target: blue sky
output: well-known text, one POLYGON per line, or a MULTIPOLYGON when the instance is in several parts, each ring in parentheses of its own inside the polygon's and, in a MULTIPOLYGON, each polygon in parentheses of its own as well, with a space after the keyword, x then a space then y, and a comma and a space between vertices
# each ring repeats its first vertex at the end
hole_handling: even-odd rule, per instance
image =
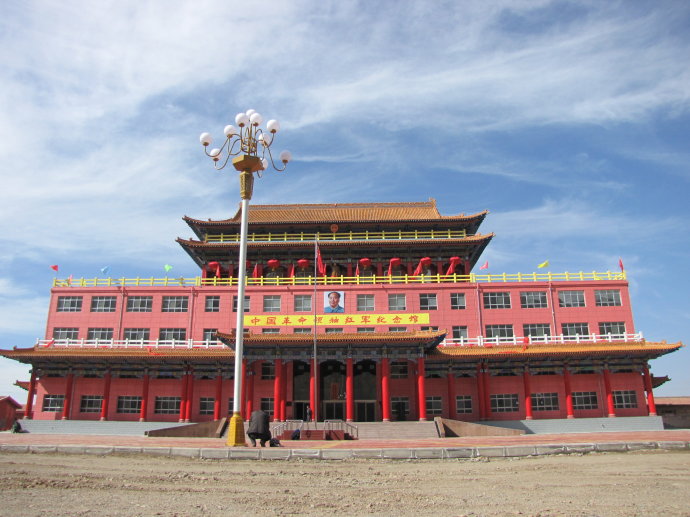
MULTIPOLYGON (((481 230, 497 234, 485 254, 492 273, 531 272, 547 258, 552 272, 616 270, 621 256, 628 272, 636 325, 649 340, 690 341, 689 221, 690 153, 690 4, 685 1, 338 1, 241 2, 237 1, 54 1, 25 1, 0 4, 0 168, 0 348, 31 346, 44 333, 53 264, 59 264, 61 275, 96 277, 107 264, 112 276, 164 276, 163 264, 173 264, 172 276, 197 276, 196 267, 173 239, 192 236, 181 216, 219 219, 236 213, 239 191, 233 174, 216 172, 202 154, 197 136, 204 130, 219 138, 236 113, 251 108, 282 123, 277 145, 292 150, 294 159, 285 174, 268 174, 255 185, 254 203, 417 201, 434 197, 443 215, 491 210, 481 230)), ((652 362, 652 373, 673 377, 656 395, 690 395, 690 352, 686 349, 652 362)), ((0 392, 24 402, 26 393, 12 386, 16 379, 28 379, 27 367, 1 359, 0 392)))

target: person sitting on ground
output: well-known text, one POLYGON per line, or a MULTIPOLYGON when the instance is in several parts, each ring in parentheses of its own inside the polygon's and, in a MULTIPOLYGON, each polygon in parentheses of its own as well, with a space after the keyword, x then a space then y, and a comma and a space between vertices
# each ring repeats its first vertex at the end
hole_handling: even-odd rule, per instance
POLYGON ((261 447, 265 447, 266 443, 271 440, 271 435, 269 423, 269 416, 264 410, 256 410, 251 413, 247 434, 253 447, 256 447, 256 439, 260 440, 261 447))

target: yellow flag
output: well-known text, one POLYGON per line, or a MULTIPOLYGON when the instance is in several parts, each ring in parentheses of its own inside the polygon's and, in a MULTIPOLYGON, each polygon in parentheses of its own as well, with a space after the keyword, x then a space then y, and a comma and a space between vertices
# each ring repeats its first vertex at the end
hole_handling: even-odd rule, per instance
POLYGON ((538 268, 544 268, 549 267, 549 261, 547 260, 538 265, 538 268))

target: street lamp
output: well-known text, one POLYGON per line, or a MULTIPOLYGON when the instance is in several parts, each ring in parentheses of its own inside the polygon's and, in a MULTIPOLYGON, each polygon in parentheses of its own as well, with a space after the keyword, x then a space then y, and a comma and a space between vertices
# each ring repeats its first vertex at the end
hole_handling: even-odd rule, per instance
POLYGON ((260 178, 264 170, 271 166, 278 172, 284 171, 291 158, 290 151, 281 151, 279 158, 283 168, 276 167, 270 148, 280 127, 277 120, 269 120, 266 125, 266 130, 260 127, 263 120, 262 115, 251 109, 243 113, 238 113, 235 118, 235 125, 229 125, 224 128, 225 140, 220 148, 214 148, 208 151, 212 138, 209 133, 202 133, 200 137, 206 155, 212 159, 217 170, 224 169, 232 157, 232 164, 239 173, 241 205, 241 225, 238 280, 234 380, 233 411, 228 431, 227 446, 245 446, 244 428, 241 412, 242 390, 242 372, 244 321, 244 298, 246 279, 246 258, 249 202, 252 196, 253 189, 254 173, 260 178))

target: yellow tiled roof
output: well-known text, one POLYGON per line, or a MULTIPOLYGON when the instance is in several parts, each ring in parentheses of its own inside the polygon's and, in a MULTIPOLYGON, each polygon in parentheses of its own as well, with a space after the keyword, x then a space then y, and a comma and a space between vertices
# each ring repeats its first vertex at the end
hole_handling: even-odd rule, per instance
MULTIPOLYGON (((249 224, 266 223, 310 223, 369 222, 422 221, 454 221, 471 220, 484 217, 488 212, 487 210, 471 215, 442 216, 438 211, 435 200, 431 199, 425 202, 369 203, 303 204, 252 205, 249 211, 249 224)), ((226 220, 206 221, 185 217, 185 220, 202 225, 240 223, 241 212, 239 208, 234 217, 226 220)))

